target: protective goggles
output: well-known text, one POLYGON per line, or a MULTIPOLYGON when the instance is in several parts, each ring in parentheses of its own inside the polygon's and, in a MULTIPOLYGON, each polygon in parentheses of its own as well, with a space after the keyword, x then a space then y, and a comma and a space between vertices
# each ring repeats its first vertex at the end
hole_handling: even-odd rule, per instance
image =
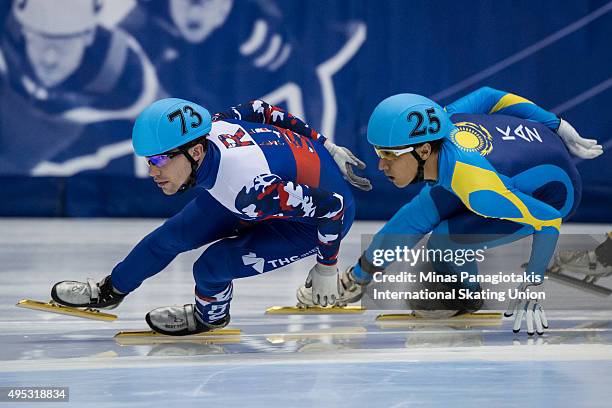
POLYGON ((181 153, 182 152, 178 151, 177 152, 173 152, 167 153, 151 156, 146 157, 148 165, 151 166, 162 167, 169 163, 174 157, 181 154, 181 153))
POLYGON ((392 149, 375 146, 374 148, 376 153, 379 158, 387 160, 394 160, 405 153, 409 153, 415 150, 414 146, 410 146, 399 148, 392 149))

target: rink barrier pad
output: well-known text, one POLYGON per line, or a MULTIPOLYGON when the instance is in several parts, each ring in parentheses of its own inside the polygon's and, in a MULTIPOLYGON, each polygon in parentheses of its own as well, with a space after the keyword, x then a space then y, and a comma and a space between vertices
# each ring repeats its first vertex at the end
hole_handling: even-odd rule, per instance
POLYGON ((52 301, 46 302, 42 302, 28 299, 24 299, 19 301, 16 305, 18 307, 34 310, 42 311, 59 314, 72 316, 89 319, 107 321, 113 321, 117 319, 117 315, 107 313, 94 309, 82 309, 60 305, 52 301))
POLYGON ((317 315, 340 314, 359 314, 363 313, 367 310, 361 306, 329 307, 309 307, 287 306, 273 306, 265 310, 265 314, 292 315, 317 315))

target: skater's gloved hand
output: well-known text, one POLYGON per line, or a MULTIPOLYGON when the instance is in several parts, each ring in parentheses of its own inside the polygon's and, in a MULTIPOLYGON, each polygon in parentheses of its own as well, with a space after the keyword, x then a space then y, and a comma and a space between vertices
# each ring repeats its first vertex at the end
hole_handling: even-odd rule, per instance
POLYGON ((328 139, 324 143, 325 147, 329 152, 340 169, 344 177, 349 183, 358 188, 365 191, 368 191, 372 189, 371 182, 366 178, 355 175, 351 166, 355 166, 362 171, 366 167, 365 163, 358 159, 349 149, 342 147, 336 145, 328 139))
POLYGON ((582 138, 579 134, 568 122, 563 119, 560 119, 560 124, 557 133, 561 138, 570 152, 574 155, 583 159, 592 159, 597 157, 603 153, 603 147, 594 139, 588 139, 582 138))
MULTIPOLYGON (((541 336, 548 327, 548 322, 544 311, 540 303, 536 300, 527 300, 511 299, 507 310, 503 316, 510 317, 515 314, 513 329, 513 333, 518 333, 520 330, 523 317, 525 318, 527 327, 527 334, 530 336, 534 335, 534 324, 536 333, 541 336)), ((524 282, 517 288, 518 292, 524 293, 528 287, 540 285, 529 282, 524 282)))
POLYGON ((313 303, 324 307, 335 305, 341 295, 342 287, 339 283, 338 278, 338 270, 335 265, 329 266, 317 263, 310 271, 305 284, 306 288, 312 288, 312 297, 313 303))

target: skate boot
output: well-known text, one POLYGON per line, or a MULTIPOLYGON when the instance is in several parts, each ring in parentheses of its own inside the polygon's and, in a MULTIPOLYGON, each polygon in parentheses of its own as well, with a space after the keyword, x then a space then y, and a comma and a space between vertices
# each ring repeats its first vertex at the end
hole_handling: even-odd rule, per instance
POLYGON ((114 309, 120 304, 126 295, 116 290, 112 285, 111 278, 109 274, 101 281, 97 283, 93 279, 88 279, 87 282, 63 281, 55 284, 51 291, 51 298, 57 303, 66 306, 80 308, 103 309, 114 309))
MULTIPOLYGON (((352 272, 354 268, 351 266, 339 275, 339 283, 343 286, 344 292, 340 297, 336 303, 336 306, 343 307, 350 303, 354 303, 360 300, 367 285, 362 285, 357 282, 352 272)), ((303 283, 298 289, 296 294, 298 302, 297 307, 310 307, 319 306, 314 304, 312 297, 312 290, 309 286, 308 289, 303 283)))
POLYGON ((604 277, 612 274, 612 265, 604 265, 599 260, 594 250, 561 250, 555 254, 553 266, 550 268, 552 272, 557 272, 561 270, 567 270, 573 272, 581 273, 587 276, 598 277, 604 277))
POLYGON ((155 332, 167 335, 176 336, 186 336, 223 328, 230 322, 230 315, 228 314, 224 317, 214 322, 209 323, 202 321, 196 312, 194 304, 187 304, 183 306, 169 306, 157 308, 146 314, 146 322, 155 332))

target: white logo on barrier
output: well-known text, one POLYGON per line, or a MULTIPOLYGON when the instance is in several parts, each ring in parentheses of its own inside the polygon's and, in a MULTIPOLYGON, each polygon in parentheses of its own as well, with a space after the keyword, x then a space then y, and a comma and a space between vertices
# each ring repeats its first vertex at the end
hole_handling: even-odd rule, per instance
POLYGON ((247 266, 251 265, 258 273, 262 273, 264 268, 265 260, 262 258, 257 257, 256 253, 250 252, 249 254, 245 255, 242 256, 242 260, 244 265, 247 266))

